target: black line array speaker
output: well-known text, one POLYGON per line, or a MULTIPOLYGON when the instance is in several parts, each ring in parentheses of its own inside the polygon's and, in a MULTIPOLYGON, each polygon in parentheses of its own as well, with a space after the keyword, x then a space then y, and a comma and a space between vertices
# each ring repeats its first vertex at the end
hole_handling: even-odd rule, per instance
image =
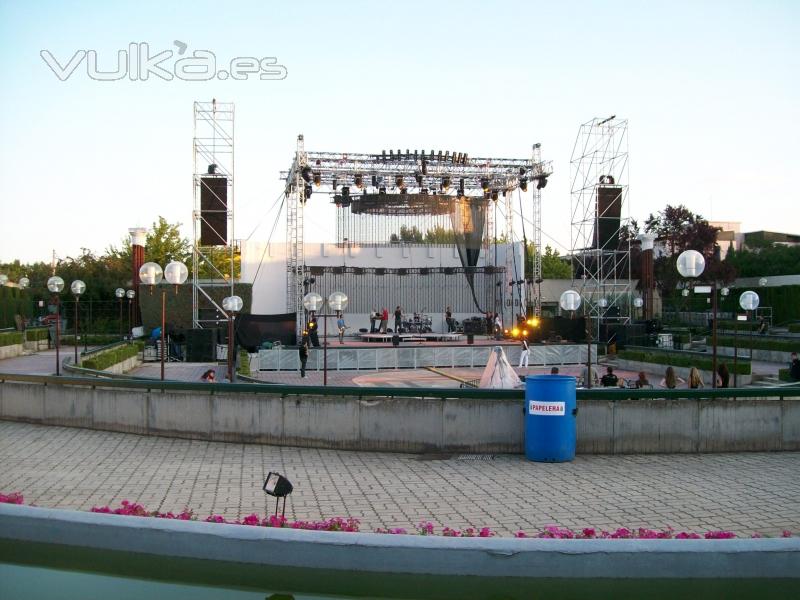
POLYGON ((619 245, 619 233, 622 198, 622 190, 621 186, 602 185, 597 187, 596 210, 596 220, 594 232, 593 248, 600 248, 610 250, 617 250, 619 245))
POLYGON ((189 362, 212 362, 216 360, 216 345, 218 337, 218 329, 192 329, 185 331, 186 345, 186 360, 189 362))
POLYGON ((201 194, 200 198, 201 210, 201 222, 200 243, 204 246, 227 245, 227 213, 228 207, 227 200, 228 182, 226 177, 220 176, 207 176, 200 179, 201 194))

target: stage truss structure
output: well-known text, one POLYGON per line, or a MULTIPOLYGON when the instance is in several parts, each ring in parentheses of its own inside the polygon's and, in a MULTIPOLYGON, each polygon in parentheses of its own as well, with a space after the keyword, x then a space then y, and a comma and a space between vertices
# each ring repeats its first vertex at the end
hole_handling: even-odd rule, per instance
POLYGON ((583 298, 582 304, 585 315, 596 320, 597 335, 599 335, 601 321, 627 323, 631 314, 631 290, 630 240, 627 232, 630 221, 629 184, 628 121, 612 116, 604 119, 596 118, 581 125, 573 148, 570 165, 571 187, 571 248, 573 260, 573 285, 583 298))
POLYGON ((235 107, 233 103, 219 102, 214 99, 210 102, 194 101, 193 174, 193 207, 192 216, 193 230, 191 271, 192 275, 192 314, 193 328, 203 328, 216 327, 227 321, 227 313, 203 288, 230 286, 230 296, 234 295, 236 242, 234 235, 234 129, 235 107), (210 279, 200 280, 200 265, 207 265, 211 275, 210 279), (222 184, 218 187, 210 188, 207 183, 210 178, 215 178, 222 184), (226 259, 220 261, 221 254, 226 259))
MULTIPOLYGON (((386 150, 374 154, 306 151, 304 137, 299 135, 294 159, 290 169, 282 173, 287 201, 286 237, 287 243, 287 311, 297 314, 297 334, 301 333, 304 321, 302 302, 306 272, 304 249, 303 213, 306 202, 313 195, 326 192, 337 208, 336 243, 341 246, 389 245, 398 243, 422 245, 454 245, 459 234, 453 216, 456 204, 480 208, 482 217, 480 246, 483 250, 485 264, 497 269, 490 247, 494 233, 493 209, 502 197, 505 209, 507 240, 513 241, 513 193, 533 187, 533 224, 537 258, 533 272, 541 274, 541 190, 552 171, 552 162, 541 160, 540 144, 536 144, 531 158, 519 159, 472 157, 463 152, 412 150, 386 150)), ((511 252, 507 252, 503 285, 496 287, 506 290, 513 274, 511 252)), ((537 294, 536 306, 542 306, 537 294)))

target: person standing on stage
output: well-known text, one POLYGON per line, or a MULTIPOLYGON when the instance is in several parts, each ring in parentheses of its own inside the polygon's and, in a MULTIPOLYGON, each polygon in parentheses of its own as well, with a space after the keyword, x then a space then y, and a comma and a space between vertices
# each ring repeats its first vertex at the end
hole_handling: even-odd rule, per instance
POLYGON ((498 339, 502 337, 503 329, 500 313, 495 314, 494 327, 495 335, 498 339))
POLYGON ((521 351, 519 363, 518 368, 522 367, 524 361, 524 365, 527 369, 529 361, 529 347, 528 342, 524 337, 521 341, 521 351))
POLYGON ((401 328, 402 314, 401 306, 397 306, 394 312, 394 333, 400 333, 401 328))
POLYGON ((378 327, 376 327, 376 322, 379 322, 380 318, 380 313, 375 308, 370 314, 370 333, 375 333, 378 331, 378 327))
POLYGON ((452 315, 452 311, 450 306, 447 306, 445 313, 445 320, 447 327, 447 333, 451 333, 454 331, 454 327, 452 315))
POLYGON ((343 339, 346 328, 347 328, 345 322, 342 311, 338 311, 337 316, 337 323, 336 321, 338 331, 339 343, 344 344, 343 339))
POLYGON ((491 312, 486 312, 486 332, 490 339, 493 333, 494 327, 494 314, 491 312))
POLYGON ((312 312, 309 320, 307 326, 308 336, 313 347, 320 347, 318 327, 318 322, 315 313, 312 312))
POLYGON ((385 306, 382 310, 380 325, 380 332, 386 334, 387 332, 388 319, 389 315, 388 310, 385 306))

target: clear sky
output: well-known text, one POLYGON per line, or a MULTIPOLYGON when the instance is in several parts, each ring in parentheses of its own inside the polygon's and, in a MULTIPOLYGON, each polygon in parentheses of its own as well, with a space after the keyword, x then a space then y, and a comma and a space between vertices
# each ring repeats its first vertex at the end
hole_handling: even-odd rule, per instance
MULTIPOLYGON (((543 156, 553 160, 555 172, 543 196, 544 241, 569 246, 569 159, 580 123, 613 114, 630 120, 630 211, 639 220, 671 203, 681 203, 709 218, 742 222, 743 231, 762 229, 800 233, 797 148, 800 137, 800 1, 644 2, 289 2, 49 2, 0 0, 0 260, 49 260, 53 248, 59 257, 74 256, 82 246, 98 252, 126 237, 128 227, 151 224, 159 215, 190 228, 192 203, 192 101, 213 98, 236 103, 236 237, 266 238, 276 216, 266 212, 280 192, 279 171, 290 166, 297 133, 304 133, 310 150, 379 152, 383 148, 441 148, 468 152, 470 156, 527 157, 532 143, 542 142, 543 156), (86 58, 66 81, 60 81, 39 54, 47 49, 63 66, 77 50, 95 50, 100 69, 112 70, 119 52, 133 42, 148 42, 152 54, 175 48, 174 39, 188 44, 187 52, 211 50, 222 64, 234 57, 273 57, 289 71, 285 80, 137 81, 98 81, 88 78, 86 58)), ((318 197, 320 211, 307 211, 306 238, 319 239, 331 236, 327 198, 318 197)))

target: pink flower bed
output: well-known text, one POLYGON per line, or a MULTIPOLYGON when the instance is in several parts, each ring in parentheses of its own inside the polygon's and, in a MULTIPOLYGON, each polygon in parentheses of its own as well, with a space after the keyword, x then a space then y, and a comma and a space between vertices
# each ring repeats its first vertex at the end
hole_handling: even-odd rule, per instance
MULTIPOLYGON (((619 528, 613 531, 597 530, 593 528, 585 528, 577 531, 552 525, 548 525, 541 531, 529 533, 519 530, 513 536, 517 538, 561 539, 728 539, 741 537, 730 531, 709 531, 702 534, 689 532, 676 532, 670 528, 659 530, 640 528, 635 529, 619 528)), ((256 514, 250 514, 241 519, 229 520, 220 515, 211 515, 205 518, 204 522, 233 524, 240 525, 326 531, 358 532, 360 524, 359 519, 335 517, 318 521, 291 521, 282 516, 272 515, 263 518, 256 514)), ((439 535, 447 537, 493 537, 497 535, 489 528, 468 528, 461 530, 444 526, 438 533, 433 522, 426 521, 419 523, 412 531, 402 528, 375 529, 374 533, 402 535, 439 535)), ((169 512, 149 511, 141 504, 124 500, 118 508, 113 509, 109 506, 92 507, 91 512, 131 516, 183 520, 198 520, 193 511, 187 508, 178 513, 169 512)), ((24 504, 23 495, 17 491, 9 494, 0 493, 0 503, 24 504)), ((781 537, 785 538, 794 536, 790 530, 783 530, 781 537)), ((762 538, 762 534, 754 533, 749 537, 762 538)))

